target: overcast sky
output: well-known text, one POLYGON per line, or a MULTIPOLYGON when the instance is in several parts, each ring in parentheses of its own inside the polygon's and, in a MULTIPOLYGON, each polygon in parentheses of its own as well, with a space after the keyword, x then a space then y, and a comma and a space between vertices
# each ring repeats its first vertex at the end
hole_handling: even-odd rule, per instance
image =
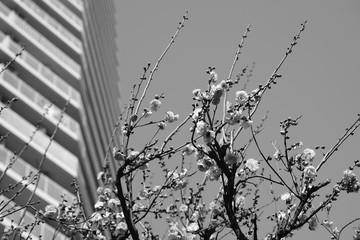
MULTIPOLYGON (((235 72, 255 62, 255 69, 247 90, 252 91, 258 84, 265 83, 284 54, 294 35, 298 31, 303 20, 308 20, 306 28, 292 54, 279 73, 283 76, 275 87, 268 92, 258 113, 258 120, 269 110, 269 118, 265 125, 263 144, 271 147, 270 141, 279 140, 279 122, 290 116, 294 117, 303 116, 298 127, 293 132, 294 141, 299 140, 303 141, 305 147, 313 147, 317 145, 324 145, 329 149, 341 135, 346 127, 351 124, 359 111, 360 97, 359 93, 360 81, 360 0, 309 0, 295 1, 289 0, 235 1, 211 1, 207 0, 187 1, 115 1, 117 6, 120 71, 123 98, 125 103, 129 95, 129 89, 141 76, 143 67, 149 62, 154 64, 166 46, 186 10, 189 10, 189 20, 172 48, 165 58, 155 76, 154 83, 150 90, 150 100, 154 94, 165 93, 166 98, 161 111, 173 110, 184 117, 191 109, 192 89, 204 87, 208 78, 205 72, 209 66, 215 67, 221 79, 226 79, 238 44, 248 24, 252 25, 235 72)), ((342 171, 356 159, 360 159, 360 132, 335 154, 328 166, 328 172, 334 183, 341 178, 342 171)), ((342 218, 332 215, 333 219, 339 227, 347 220, 360 215, 360 204, 338 206, 342 213, 342 218)), ((352 195, 353 203, 360 200, 360 194, 352 195)), ((347 234, 343 239, 347 239, 354 233, 350 227, 347 234)), ((325 240, 326 234, 322 228, 320 232, 325 240)), ((303 239, 304 235, 299 235, 293 239, 303 239)), ((309 239, 316 239, 317 232, 309 239)), ((319 151, 317 161, 322 157, 319 151)))

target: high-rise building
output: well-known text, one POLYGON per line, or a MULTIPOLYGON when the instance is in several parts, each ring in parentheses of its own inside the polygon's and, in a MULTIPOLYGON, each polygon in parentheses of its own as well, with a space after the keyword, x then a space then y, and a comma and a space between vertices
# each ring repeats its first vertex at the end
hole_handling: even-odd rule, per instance
MULTIPOLYGON (((0 0, 0 57, 1 69, 18 54, 22 54, 0 74, 0 134, 1 138, 0 153, 0 222, 0 236, 12 223, 15 227, 22 212, 21 210, 6 217, 5 210, 15 205, 24 205, 34 190, 34 185, 29 186, 18 195, 15 190, 4 191, 11 185, 22 181, 24 177, 37 173, 41 164, 41 174, 32 202, 41 201, 34 207, 41 209, 50 204, 57 205, 64 193, 69 201, 75 198, 74 189, 71 185, 73 179, 77 179, 81 189, 81 197, 87 212, 90 212, 97 197, 96 192, 97 181, 96 174, 101 170, 112 132, 120 113, 120 93, 116 40, 114 4, 112 0, 0 0), (14 153, 21 154, 6 173, 2 174, 14 157, 14 153), (18 101, 7 104, 14 97, 18 101), (10 202, 5 207, 5 202, 10 202)), ((51 239, 55 231, 54 226, 43 224, 32 229, 33 240, 41 235, 43 239, 51 239)), ((21 224, 31 223, 34 218, 34 211, 28 210, 21 224)), ((66 236, 60 232, 55 239, 62 239, 66 236)), ((118 144, 119 139, 115 135, 114 144, 118 144)), ((13 187, 19 190, 21 185, 13 187)))

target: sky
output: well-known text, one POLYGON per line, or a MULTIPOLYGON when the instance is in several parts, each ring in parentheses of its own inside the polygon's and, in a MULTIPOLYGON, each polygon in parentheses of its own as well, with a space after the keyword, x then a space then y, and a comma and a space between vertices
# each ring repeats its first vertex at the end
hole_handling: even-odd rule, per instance
MULTIPOLYGON (((251 29, 234 73, 238 73, 245 66, 251 66, 255 62, 253 74, 247 87, 248 92, 266 82, 283 56, 293 37, 298 31, 302 21, 307 20, 306 30, 302 34, 298 44, 279 72, 282 76, 277 85, 264 96, 262 104, 254 120, 258 121, 269 111, 261 141, 269 155, 273 149, 270 142, 280 140, 279 129, 279 122, 290 116, 294 117, 302 116, 299 126, 291 131, 294 141, 301 140, 306 148, 324 144, 328 150, 344 132, 345 128, 353 122, 360 111, 359 107, 360 67, 360 1, 356 0, 271 0, 228 0, 224 1, 202 0, 167 1, 163 0, 142 1, 115 1, 118 26, 119 67, 123 101, 127 102, 131 86, 139 80, 144 66, 150 61, 153 66, 168 43, 185 11, 189 11, 189 18, 172 48, 161 63, 150 88, 148 102, 156 94, 164 93, 166 97, 160 109, 164 112, 170 110, 179 113, 182 118, 191 112, 192 89, 204 88, 208 78, 206 71, 209 66, 215 67, 220 79, 226 79, 238 45, 247 25, 251 23, 251 29)), ((343 145, 331 159, 323 178, 332 177, 334 183, 341 178, 343 170, 356 159, 360 159, 360 132, 343 145)), ((342 226, 346 221, 360 215, 360 207, 356 202, 360 200, 359 194, 353 194, 351 198, 343 197, 346 204, 334 206, 339 208, 332 216, 338 226, 342 226)), ((313 234, 300 232, 291 239, 302 239, 306 236, 312 239, 327 239, 327 235, 323 229, 313 234)), ((342 239, 349 239, 353 232, 350 226, 342 239)), ((318 155, 317 162, 321 157, 321 151, 318 155)))

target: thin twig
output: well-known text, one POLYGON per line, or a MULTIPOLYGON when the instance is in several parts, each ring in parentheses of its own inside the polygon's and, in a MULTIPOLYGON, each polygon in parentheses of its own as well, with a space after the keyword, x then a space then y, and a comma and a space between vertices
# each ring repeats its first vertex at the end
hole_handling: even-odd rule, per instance
POLYGON ((193 115, 189 114, 186 119, 182 122, 175 128, 173 132, 172 131, 164 141, 163 144, 160 149, 160 152, 164 152, 163 151, 166 145, 171 139, 179 130, 191 117, 193 115))
MULTIPOLYGON (((34 197, 40 181, 41 174, 41 170, 46 159, 47 153, 54 139, 56 134, 59 129, 59 127, 65 112, 70 101, 70 99, 68 99, 63 108, 61 112, 60 117, 56 125, 55 129, 52 134, 50 138, 49 142, 43 154, 38 167, 37 173, 35 174, 36 180, 34 189, 31 194, 27 201, 27 204, 29 204, 32 200, 34 197)), ((20 218, 18 222, 20 224, 25 216, 26 210, 25 210, 20 218)))
POLYGON ((165 55, 173 44, 180 31, 184 26, 184 22, 189 19, 188 18, 187 15, 188 15, 188 11, 186 11, 181 22, 180 22, 176 32, 175 33, 171 38, 171 39, 164 51, 161 55, 150 73, 149 78, 148 76, 148 81, 146 85, 142 95, 139 101, 135 111, 134 114, 137 115, 141 104, 153 79, 153 76, 156 70, 158 70, 159 65, 165 55))
POLYGON ((8 61, 5 65, 0 71, 0 74, 4 72, 9 66, 15 62, 17 57, 21 56, 26 47, 27 46, 23 45, 21 50, 20 52, 15 54, 14 58, 12 58, 9 62, 8 61))
POLYGON ((329 158, 334 154, 334 152, 338 150, 338 149, 345 141, 350 135, 351 137, 360 125, 360 114, 359 116, 356 120, 350 127, 346 129, 345 133, 343 135, 333 147, 325 154, 323 158, 319 164, 316 169, 316 172, 318 172, 322 165, 324 165, 329 158))
MULTIPOLYGON (((292 52, 293 47, 297 44, 298 40, 300 37, 301 33, 305 30, 305 26, 307 21, 304 21, 301 25, 301 27, 298 33, 294 36, 293 40, 290 45, 290 46, 285 53, 284 57, 281 60, 269 78, 261 94, 263 97, 263 95, 268 88, 269 88, 270 84, 274 82, 276 78, 280 77, 281 76, 277 74, 280 69, 287 58, 292 52)), ((251 118, 255 113, 261 101, 261 97, 249 116, 251 120, 251 118)), ((236 139, 240 132, 242 128, 240 126, 235 135, 235 139, 236 139)))

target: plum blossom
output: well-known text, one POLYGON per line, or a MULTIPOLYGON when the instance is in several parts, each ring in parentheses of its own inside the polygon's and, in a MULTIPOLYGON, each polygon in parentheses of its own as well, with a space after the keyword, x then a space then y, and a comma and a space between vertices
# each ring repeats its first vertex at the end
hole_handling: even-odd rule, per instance
POLYGON ((190 223, 186 228, 187 231, 190 232, 197 232, 195 231, 199 230, 199 226, 197 222, 192 222, 194 223, 190 223))
POLYGON ((169 231, 168 236, 168 240, 177 240, 182 239, 181 234, 180 236, 178 232, 169 231))
POLYGON ((203 121, 199 121, 199 123, 198 121, 196 127, 196 131, 199 135, 203 136, 207 133, 208 129, 208 127, 207 123, 203 121))
POLYGON ((353 237, 354 240, 360 240, 360 226, 359 226, 353 230, 355 230, 355 235, 353 237))
POLYGON ((132 151, 129 153, 128 160, 131 161, 138 159, 140 152, 136 151, 132 151))
POLYGON ((323 225, 327 228, 332 229, 333 225, 333 222, 331 222, 327 220, 323 220, 323 225))
POLYGON ((219 84, 220 87, 224 90, 225 90, 229 89, 229 85, 227 81, 226 80, 222 80, 219 84))
POLYGON ((188 210, 188 206, 184 204, 182 204, 179 208, 180 211, 182 212, 186 212, 188 210))
POLYGON ((346 169, 343 174, 343 178, 341 182, 341 186, 342 190, 346 190, 348 193, 351 192, 358 192, 360 188, 360 183, 357 178, 354 172, 349 169, 346 169))
POLYGON ((162 188, 162 187, 158 185, 156 186, 152 189, 152 194, 156 194, 160 192, 162 188))
POLYGON ((169 111, 166 113, 165 120, 166 121, 170 123, 171 123, 178 120, 179 116, 179 114, 175 114, 171 111, 169 111))
POLYGON ((306 161, 308 162, 312 162, 315 157, 316 154, 315 151, 309 148, 308 148, 304 149, 304 150, 301 157, 306 161))
POLYGON ((117 206, 120 206, 120 201, 117 199, 111 198, 108 202, 108 207, 113 211, 115 210, 117 206))
POLYGON ((312 217, 312 219, 311 217, 308 223, 309 223, 309 228, 311 231, 315 231, 318 225, 318 223, 316 217, 312 217))
POLYGON ((120 150, 115 147, 113 149, 113 156, 115 160, 120 161, 125 161, 125 156, 120 150))
POLYGON ((154 112, 155 112, 160 108, 161 102, 161 101, 157 99, 153 99, 150 103, 150 110, 154 112))
POLYGON ((183 151, 183 155, 184 154, 188 156, 194 153, 196 149, 195 147, 190 144, 189 144, 185 146, 183 151))
POLYGON ((201 100, 201 89, 194 89, 192 93, 193 93, 196 99, 197 100, 201 100))
POLYGON ((209 168, 213 166, 215 163, 216 162, 212 159, 206 156, 206 158, 205 156, 202 160, 204 165, 209 168))
POLYGON ((144 117, 146 118, 152 115, 154 113, 149 109, 145 108, 143 114, 144 117))
POLYGON ((148 199, 150 196, 149 191, 145 189, 141 190, 138 194, 139 199, 148 199))
POLYGON ((221 169, 219 168, 215 165, 214 166, 207 170, 206 173, 205 173, 208 178, 212 181, 216 180, 217 181, 221 175, 221 169))
POLYGON ((122 221, 117 225, 116 230, 120 230, 121 232, 125 232, 128 228, 126 223, 122 221))
POLYGON ((283 193, 280 198, 282 201, 291 201, 292 195, 288 192, 284 193, 283 193))
POLYGON ((273 156, 273 158, 278 161, 280 161, 281 154, 279 150, 277 148, 273 156))
POLYGON ((212 142, 214 140, 215 136, 215 132, 211 130, 209 130, 203 135, 203 139, 206 144, 208 144, 212 142))
POLYGON ((305 167, 310 166, 313 161, 315 157, 315 151, 311 149, 307 148, 301 154, 297 154, 294 159, 295 159, 295 162, 299 170, 303 170, 304 168, 305 167))
POLYGON ((146 156, 142 155, 141 155, 138 160, 137 163, 139 167, 140 170, 144 170, 148 169, 149 165, 149 160, 146 156))
POLYGON ((216 217, 216 216, 221 214, 221 211, 219 205, 214 201, 212 201, 209 205, 209 210, 211 210, 214 217, 216 217))
POLYGON ((57 217, 58 213, 58 209, 53 205, 48 205, 45 207, 45 211, 44 216, 50 218, 55 219, 57 217))
POLYGON ((135 203, 133 206, 133 211, 137 211, 142 210, 146 208, 143 204, 139 203, 135 203))
POLYGON ((236 102, 240 104, 243 104, 247 102, 249 98, 248 93, 245 91, 238 91, 235 93, 236 97, 236 102))
POLYGON ((167 206, 166 211, 168 213, 175 213, 177 210, 177 206, 175 204, 171 204, 167 206))
MULTIPOLYGON (((294 150, 302 147, 303 146, 303 142, 299 141, 300 142, 295 143, 291 146, 294 150)), ((312 151, 314 150, 310 149, 308 150, 312 150, 312 151)), ((315 157, 315 153, 314 151, 314 155, 315 157)), ((306 150, 305 148, 304 152, 306 150)))
POLYGON ((215 165, 214 160, 213 160, 206 156, 206 157, 202 158, 204 159, 199 159, 197 162, 197 166, 198 170, 202 172, 206 172, 209 169, 215 165))
POLYGON ((197 163, 197 169, 201 172, 205 172, 210 168, 207 168, 204 164, 202 160, 198 160, 197 163))
POLYGON ((245 164, 246 167, 252 172, 256 172, 259 168, 259 163, 258 161, 251 158, 247 160, 245 164))
POLYGON ((214 71, 213 70, 209 72, 210 76, 210 81, 212 82, 216 82, 218 78, 218 74, 214 71))
POLYGON ((164 130, 166 126, 166 123, 163 121, 160 122, 156 125, 158 126, 160 130, 164 130))
POLYGON ((215 85, 217 86, 212 86, 211 91, 213 97, 212 98, 212 104, 217 105, 220 103, 220 100, 224 92, 223 87, 222 89, 221 85, 215 85))
POLYGON ((177 226, 177 223, 170 223, 171 226, 168 233, 168 240, 176 240, 183 239, 183 235, 184 235, 177 226))
POLYGON ((97 202, 95 203, 94 208, 97 209, 102 209, 105 205, 105 201, 103 199, 99 198, 97 202))
POLYGON ((225 119, 226 123, 230 125, 234 125, 238 123, 240 123, 242 116, 242 111, 240 110, 230 110, 226 112, 225 119))
POLYGON ((304 172, 304 176, 306 179, 311 181, 315 179, 316 175, 316 170, 314 166, 310 165, 311 166, 308 166, 304 169, 303 174, 304 172))
POLYGON ((235 199, 235 205, 240 208, 241 207, 244 205, 246 200, 244 196, 240 195, 237 195, 235 199))
POLYGON ((178 175, 177 171, 172 171, 167 173, 167 175, 170 181, 172 181, 172 186, 174 190, 178 190, 186 187, 188 183, 187 178, 186 180, 187 174, 187 169, 184 168, 178 175))
POLYGON ((198 145, 195 151, 194 156, 197 160, 202 159, 205 157, 205 153, 207 153, 207 151, 205 147, 206 146, 200 145, 198 145))
POLYGON ((202 108, 196 108, 193 112, 192 117, 195 122, 199 117, 200 112, 201 114, 202 108))
POLYGON ((279 213, 277 215, 278 220, 281 222, 284 220, 286 220, 286 213, 283 211, 279 211, 279 213))

